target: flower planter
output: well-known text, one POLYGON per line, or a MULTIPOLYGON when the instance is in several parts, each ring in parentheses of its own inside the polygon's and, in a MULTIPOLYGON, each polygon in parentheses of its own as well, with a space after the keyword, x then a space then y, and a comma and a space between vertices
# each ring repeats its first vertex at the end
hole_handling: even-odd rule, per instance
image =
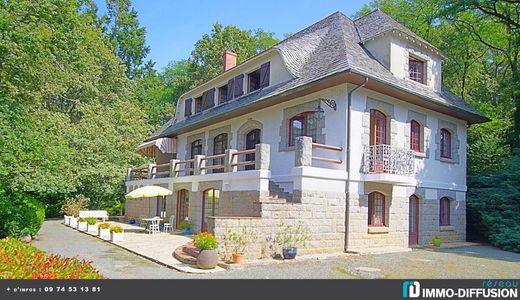
POLYGON ((189 235, 190 233, 190 229, 184 229, 181 231, 182 235, 189 235))
POLYGON ((97 236, 98 232, 98 224, 94 224, 94 225, 87 224, 87 232, 90 233, 95 233, 97 236))
POLYGON ((216 249, 212 249, 214 250, 201 250, 201 251, 197 258, 197 266, 201 269, 212 269, 216 267, 218 262, 218 253, 216 249))
POLYGON ((77 229, 81 231, 87 231, 87 222, 78 222, 78 224, 77 229))
POLYGON ((119 242, 124 240, 124 233, 122 232, 118 233, 114 232, 111 232, 111 241, 114 242, 119 242))
POLYGON ((77 228, 78 222, 78 218, 73 217, 69 217, 69 226, 73 228, 77 228))
POLYGON ((297 253, 297 248, 285 248, 285 246, 282 250, 284 259, 294 259, 296 257, 297 253))
POLYGON ((69 219, 70 217, 66 215, 64 215, 64 220, 63 224, 68 225, 69 219))
POLYGON ((104 238, 110 239, 111 237, 110 228, 99 228, 99 237, 104 238))
POLYGON ((233 263, 237 264, 241 264, 245 263, 246 257, 247 256, 243 253, 232 253, 232 259, 233 263))

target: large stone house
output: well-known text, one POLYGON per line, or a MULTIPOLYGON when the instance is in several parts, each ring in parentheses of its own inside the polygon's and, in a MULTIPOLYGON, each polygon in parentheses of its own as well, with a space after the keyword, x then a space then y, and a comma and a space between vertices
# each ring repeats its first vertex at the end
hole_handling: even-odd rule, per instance
POLYGON ((222 74, 182 95, 178 101, 175 116, 138 147, 142 154, 155 157, 156 163, 142 169, 128 169, 127 191, 146 185, 160 185, 173 191, 173 196, 162 199, 130 200, 126 202, 126 217, 130 219, 153 215, 176 216, 176 221, 189 220, 192 231, 212 231, 219 237, 226 229, 253 228, 260 237, 253 249, 254 256, 266 255, 270 238, 282 223, 305 222, 311 233, 305 252, 327 252, 340 251, 371 252, 405 250, 414 245, 429 244, 435 235, 447 242, 466 240, 466 150, 467 126, 488 120, 442 85, 441 70, 445 54, 381 11, 377 10, 355 20, 336 12, 238 65, 234 52, 224 52, 222 74))

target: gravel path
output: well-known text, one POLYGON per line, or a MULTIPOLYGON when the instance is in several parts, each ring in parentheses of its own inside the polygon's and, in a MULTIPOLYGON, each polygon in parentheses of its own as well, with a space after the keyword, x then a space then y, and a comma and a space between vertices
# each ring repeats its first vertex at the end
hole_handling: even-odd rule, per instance
POLYGON ((258 266, 224 272, 209 274, 189 274, 170 269, 128 252, 111 244, 75 231, 62 225, 60 220, 45 221, 33 245, 45 251, 67 256, 75 256, 93 261, 93 265, 104 275, 109 278, 225 278, 292 279, 300 278, 335 279, 363 278, 370 277, 374 274, 358 273, 355 268, 362 267, 377 268, 381 270, 375 277, 396 278, 520 278, 520 254, 503 251, 487 246, 472 246, 449 249, 414 249, 412 252, 361 256, 357 255, 345 256, 324 260, 313 260, 258 266))

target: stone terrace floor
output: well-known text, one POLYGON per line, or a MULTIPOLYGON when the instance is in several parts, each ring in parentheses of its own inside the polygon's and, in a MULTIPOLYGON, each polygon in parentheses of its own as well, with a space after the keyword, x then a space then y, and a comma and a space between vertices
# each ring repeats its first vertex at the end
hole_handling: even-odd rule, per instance
POLYGON ((445 249, 415 249, 411 252, 369 255, 344 255, 322 259, 304 260, 249 267, 222 272, 203 274, 192 274, 180 272, 156 263, 94 237, 79 233, 61 224, 61 220, 46 221, 33 243, 33 245, 45 251, 67 256, 75 256, 93 261, 93 265, 104 275, 109 278, 150 278, 223 279, 227 278, 246 279, 291 279, 309 278, 327 279, 378 278, 503 278, 520 279, 520 254, 503 251, 487 246, 467 246, 445 249), (379 269, 374 273, 372 268, 379 269))

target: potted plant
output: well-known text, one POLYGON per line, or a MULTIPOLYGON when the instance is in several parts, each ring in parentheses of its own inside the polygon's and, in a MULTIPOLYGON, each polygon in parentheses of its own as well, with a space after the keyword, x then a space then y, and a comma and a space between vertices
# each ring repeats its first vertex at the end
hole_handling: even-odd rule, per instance
POLYGON ((442 241, 440 237, 436 236, 432 239, 433 246, 434 245, 436 247, 440 247, 442 243, 442 241))
POLYGON ((85 219, 83 218, 79 218, 78 220, 78 224, 77 229, 81 231, 87 231, 87 223, 85 219))
POLYGON ((32 240, 31 233, 30 229, 28 228, 23 228, 20 232, 18 239, 23 242, 28 243, 32 240))
POLYGON ((218 262, 218 251, 217 253, 218 244, 216 239, 214 235, 208 232, 202 232, 197 235, 194 240, 194 245, 201 251, 197 257, 197 266, 202 269, 212 269, 216 267, 218 262))
POLYGON ((275 234, 275 241, 282 246, 282 251, 284 259, 294 259, 297 254, 297 247, 300 246, 304 247, 309 237, 309 231, 307 227, 303 224, 304 223, 300 221, 294 225, 286 225, 283 223, 280 224, 281 230, 275 234))
POLYGON ((75 216, 78 216, 80 210, 84 210, 88 208, 89 198, 88 198, 83 195, 79 194, 74 197, 68 198, 65 201, 61 208, 61 212, 64 213, 64 224, 69 225, 73 227, 70 223, 71 222, 71 218, 75 216))
POLYGON ((257 238, 256 233, 248 227, 243 227, 240 233, 236 233, 232 231, 229 232, 229 238, 233 246, 232 255, 232 259, 233 263, 240 264, 244 263, 246 256, 245 251, 247 246, 251 243, 255 242, 257 238))
POLYGON ((110 230, 110 223, 106 222, 99 224, 98 229, 99 227, 99 237, 104 238, 109 238, 111 237, 110 230))
POLYGON ((190 226, 189 221, 185 220, 184 220, 180 222, 178 226, 178 229, 181 230, 182 234, 185 235, 189 235, 190 233, 190 226))
POLYGON ((123 241, 124 237, 124 231, 122 227, 117 225, 115 225, 110 227, 111 236, 111 240, 112 242, 116 242, 123 241))
POLYGON ((87 223, 87 232, 92 233, 98 234, 98 230, 97 219, 93 217, 87 217, 85 219, 87 223))

